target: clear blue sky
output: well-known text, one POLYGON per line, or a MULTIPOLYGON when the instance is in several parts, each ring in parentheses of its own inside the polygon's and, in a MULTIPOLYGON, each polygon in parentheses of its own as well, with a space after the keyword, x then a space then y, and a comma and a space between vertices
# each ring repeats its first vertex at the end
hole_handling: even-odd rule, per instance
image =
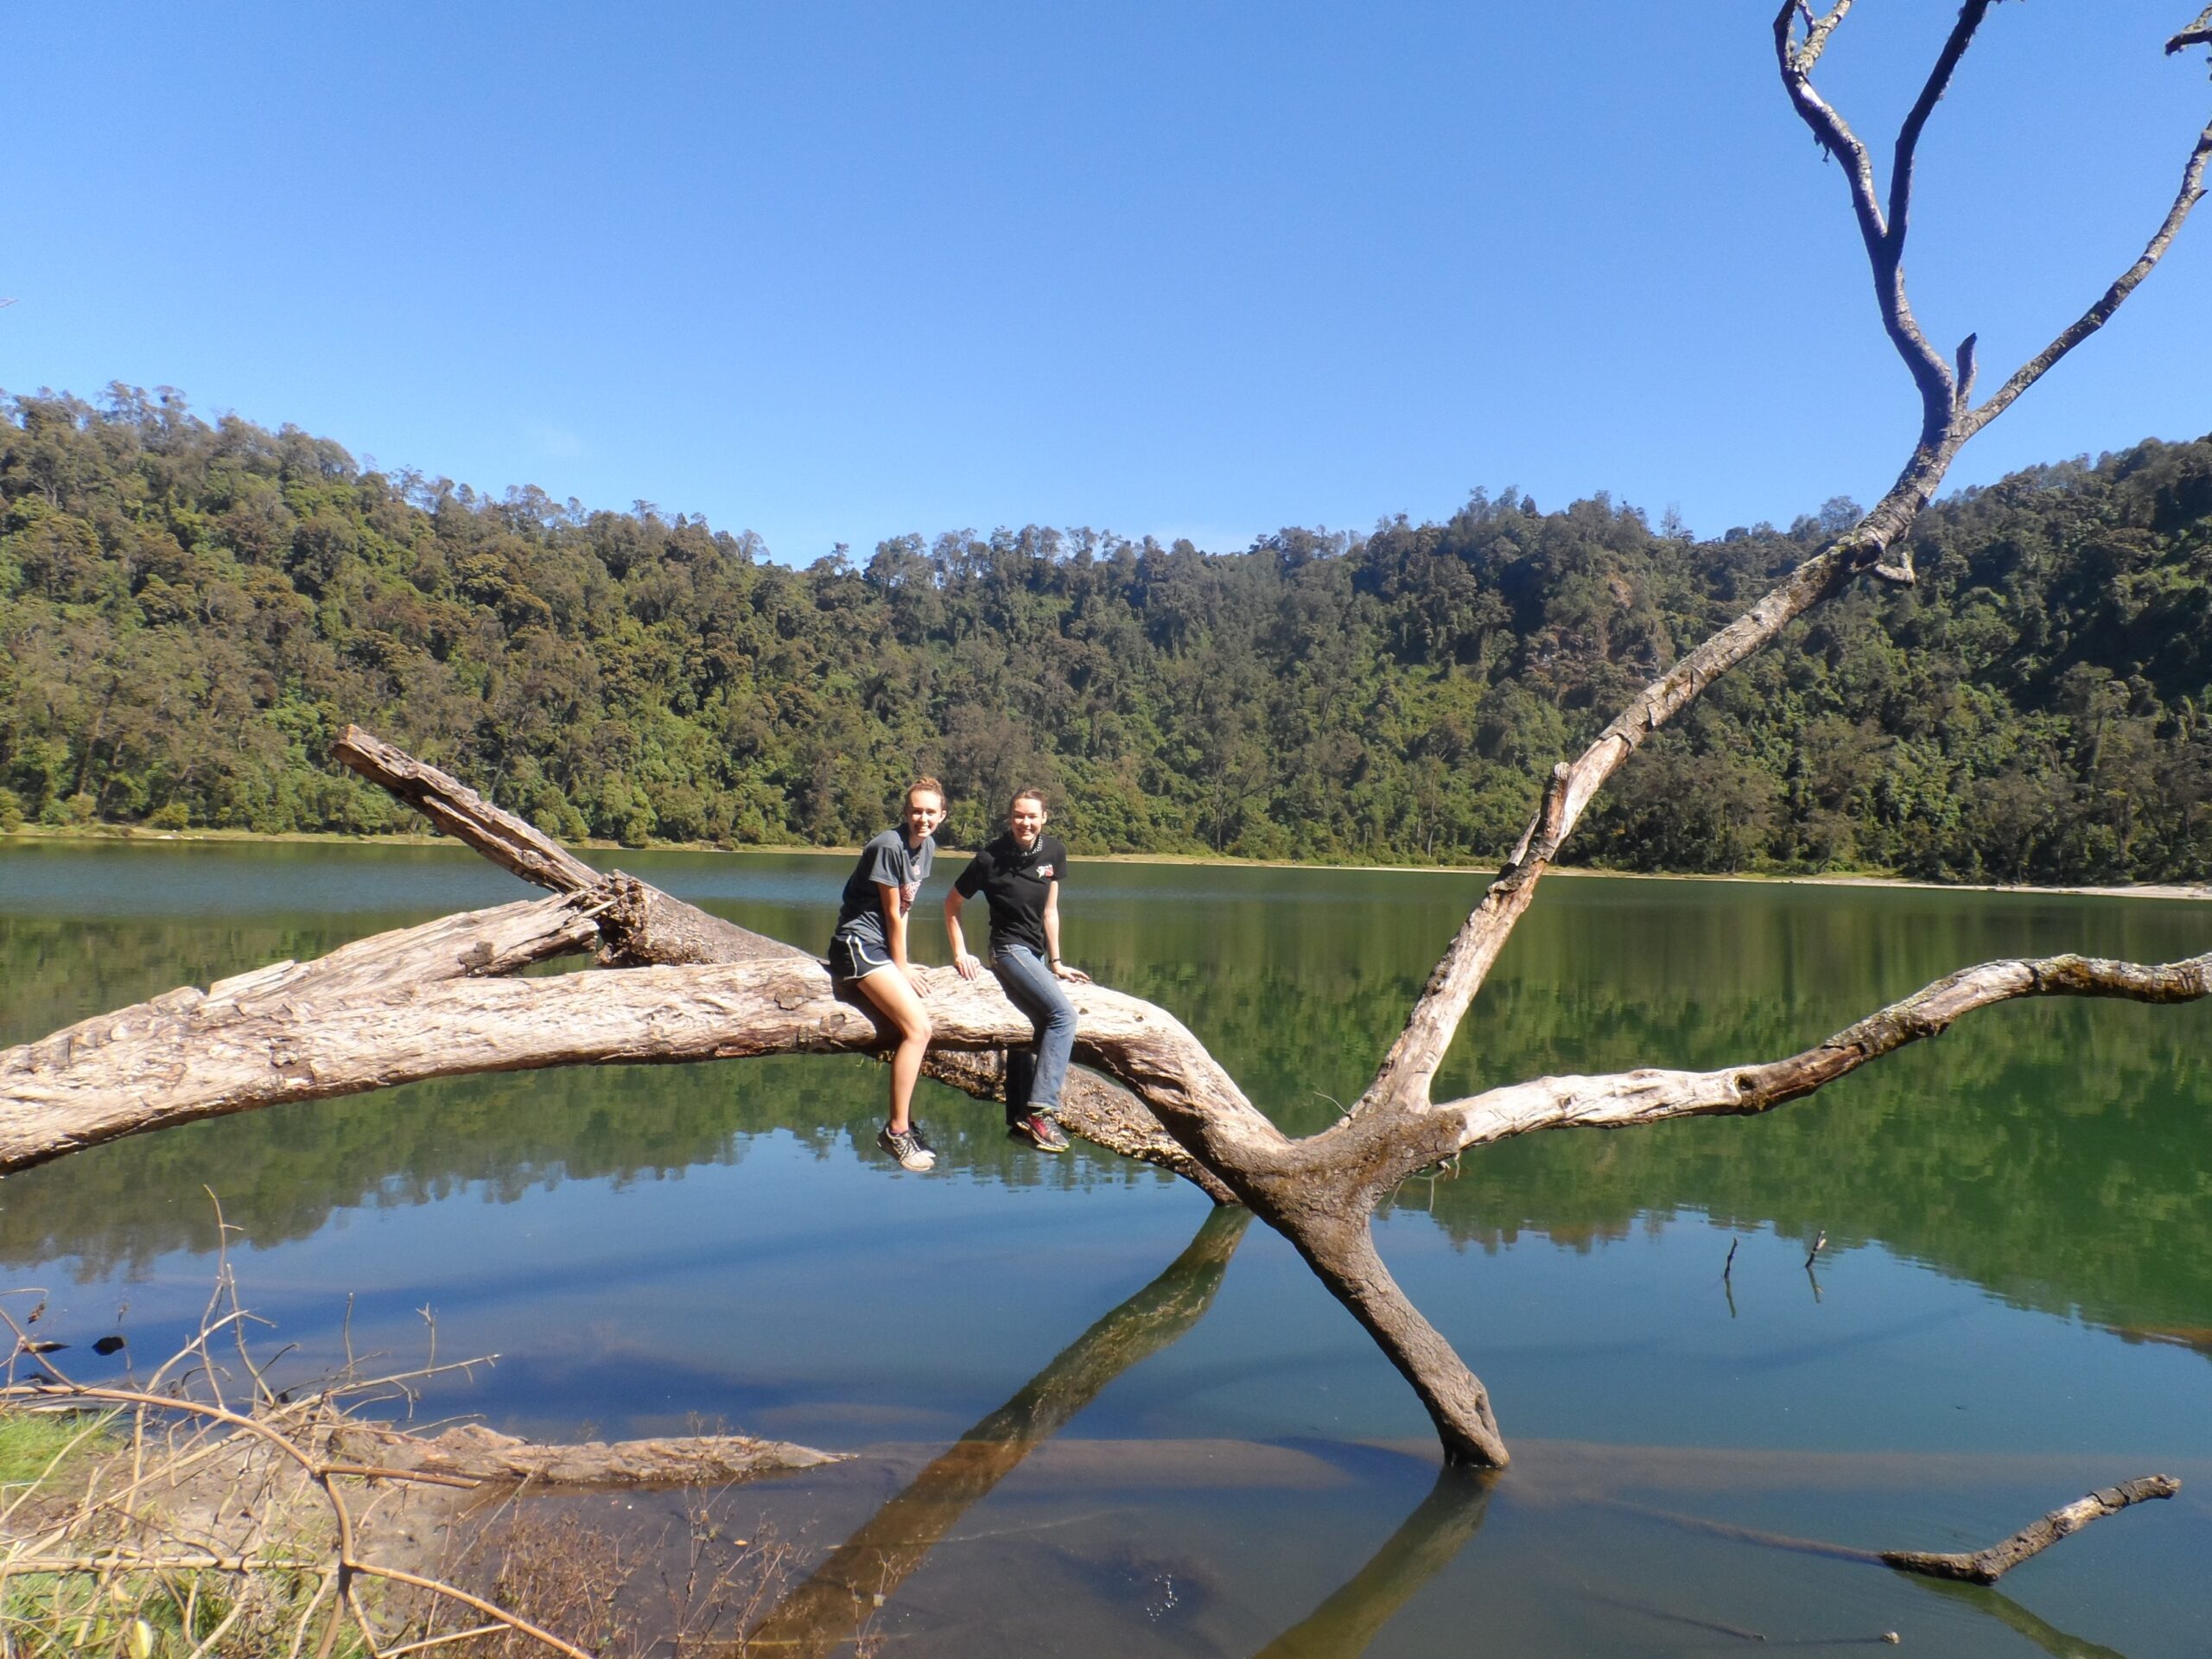
MULTIPOLYGON (((1771 64, 1768 0, 1599 9, 1498 3, 354 5, 10 6, 0 296, 0 388, 176 385, 199 410, 300 425, 385 465, 622 508, 639 498, 759 533, 787 561, 902 532, 1040 522, 1236 546, 1287 523, 1363 530, 1384 515, 1446 516, 1474 486, 1520 485, 1548 508, 1604 488, 1658 515, 1672 504, 1701 535, 1881 493, 1914 431, 1913 395, 1879 332, 1840 179, 1789 111, 1771 64)), ((1977 329, 1988 385, 2081 310, 2141 247, 2212 102, 2202 58, 2161 55, 2196 0, 2044 0, 1998 6, 1926 143, 1910 271, 1923 321, 1944 347, 1977 329)), ((1969 448, 1953 481, 1983 481, 2022 463, 2212 430, 2212 208, 2117 321, 1969 448)), ((1932 0, 1864 0, 1828 51, 1821 83, 1866 134, 1891 132, 1954 10, 1932 0)))

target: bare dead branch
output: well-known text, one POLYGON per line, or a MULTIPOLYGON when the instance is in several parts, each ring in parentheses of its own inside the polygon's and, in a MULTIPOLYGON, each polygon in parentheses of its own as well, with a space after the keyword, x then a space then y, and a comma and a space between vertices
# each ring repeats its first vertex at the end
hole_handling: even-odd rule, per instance
POLYGON ((1795 0, 1795 12, 1805 29, 1805 41, 1792 52, 1791 61, 1801 73, 1808 73, 1825 48, 1828 37, 1849 13, 1854 0, 1840 0, 1827 14, 1815 16, 1807 0, 1795 0))
MULTIPOLYGON (((571 1065, 672 1062, 796 1052, 873 1052, 883 1041, 867 1012, 836 997, 824 967, 794 952, 741 963, 584 972, 531 980, 457 978, 365 993, 351 977, 283 972, 264 985, 173 994, 40 1043, 0 1052, 0 1170, 15 1170, 125 1135, 289 1101, 322 1099, 436 1077, 571 1065)), ((1153 1005, 1093 985, 1073 993, 1083 1022, 1077 1052, 1139 1095, 1155 1113, 1230 1166, 1284 1140, 1182 1024, 1153 1005)), ((941 968, 928 981, 937 1044, 950 1049, 998 1049, 1031 1040, 1032 1027, 993 982, 968 982, 941 968)))
POLYGON ((1929 1576, 1986 1585, 1995 1583, 2005 1572, 2094 1522, 2140 1502, 2172 1497, 2181 1488, 2181 1480, 2169 1475, 2152 1475, 2098 1491, 2053 1511, 2006 1539, 1983 1550, 1961 1554, 1898 1550, 1880 1552, 1881 1561, 1893 1568, 1929 1576))
POLYGON ((1694 700, 1715 678, 1771 641, 1794 620, 1840 589, 1862 564, 1877 556, 1888 540, 1881 524, 1910 522, 1896 490, 1857 532, 1809 558, 1742 614, 1654 681, 1572 762, 1555 766, 1540 809, 1510 860, 1441 958, 1354 1114, 1384 1107, 1424 1109, 1429 1086, 1471 1002, 1535 893, 1535 886, 1599 789, 1652 732, 1694 700))
POLYGON ((2049 995, 2101 996, 2156 1003, 2181 1003, 2212 996, 2212 952, 2171 963, 2147 965, 2072 956, 1997 961, 1960 970, 1874 1014, 1809 1049, 1779 1061, 1706 1072, 1646 1069, 1605 1076, 1538 1078, 1471 1096, 1440 1109, 1460 1117, 1460 1146, 1471 1147, 1550 1127, 1620 1128, 1693 1116, 1756 1115, 1810 1094, 1839 1077, 1911 1043, 1938 1035, 1965 1014, 2008 1000, 2049 995))
POLYGON ((1985 403, 1960 417, 1959 427, 1962 438, 1978 432, 2074 348, 2103 326, 2160 261, 2204 189, 2203 181, 2208 158, 2212 158, 2212 124, 2208 124, 2198 137, 2183 168, 2180 187, 2169 212, 2137 259, 2084 314, 2019 369, 1985 403))
POLYGON ((1917 147, 1929 119, 1987 12, 1991 0, 1967 0, 1920 93, 1901 126, 1894 150, 1890 183, 1887 238, 1892 256, 1900 257, 1907 237, 1914 166, 1917 147))
POLYGON ((1903 184, 1893 175, 1889 217, 1883 212, 1870 152, 1842 116, 1814 88, 1809 77, 1813 60, 1791 46, 1796 9, 1793 0, 1778 12, 1774 27, 1777 61, 1786 92, 1815 140, 1843 168, 1885 329, 1921 393, 1923 406, 1922 448, 1937 445, 1954 413, 1951 371, 1923 335, 1912 312, 1902 274, 1903 219, 1894 216, 1910 202, 1910 169, 1922 128, 1990 0, 1970 0, 1900 133, 1897 154, 1907 170, 1903 184))
POLYGON ((571 892, 593 885, 599 874, 522 819, 495 806, 443 772, 419 761, 356 726, 347 726, 333 745, 334 756, 415 807, 444 831, 528 881, 559 892, 571 892))
POLYGON ((2212 44, 2212 6, 2208 6, 2190 26, 2175 35, 2165 43, 2164 51, 2168 55, 2177 54, 2194 44, 2212 44))
POLYGON ((1923 434, 1895 485, 1852 531, 1801 566, 1754 606, 1656 680, 1573 762, 1555 768, 1541 807, 1503 870, 1441 959, 1354 1113, 1380 1107, 1425 1110, 1429 1087, 1465 1014, 1534 893, 1535 884, 1596 792, 1654 729, 1695 698, 1712 680, 1776 638, 1789 621, 1831 596, 1859 572, 1905 586, 1916 579, 1901 538, 1937 487, 1961 446, 2083 337, 2095 331, 2158 262, 2199 194, 2212 137, 2209 124, 2190 157, 2174 206, 2142 257, 2090 312, 1980 409, 1961 413, 1975 373, 1974 335, 1961 342, 1954 367, 1945 365, 1920 333, 1906 300, 1899 260, 1913 159, 1928 119, 1986 11, 1988 0, 1967 0, 1900 134, 1890 219, 1885 220, 1866 146, 1811 85, 1808 70, 1848 9, 1845 3, 1817 17, 1801 0, 1786 0, 1774 19, 1775 47, 1786 91, 1816 138, 1845 168, 1885 325, 1923 396, 1923 434), (1801 22, 1808 31, 1802 46, 1795 40, 1801 22))

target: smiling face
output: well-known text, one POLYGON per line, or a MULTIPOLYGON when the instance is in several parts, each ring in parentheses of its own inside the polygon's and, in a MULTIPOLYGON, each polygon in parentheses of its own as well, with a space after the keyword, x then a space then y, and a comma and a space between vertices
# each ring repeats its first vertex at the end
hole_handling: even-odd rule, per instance
POLYGON ((918 788, 908 792, 905 815, 906 835, 910 842, 918 845, 922 839, 932 833, 946 815, 944 797, 934 791, 918 788))
POLYGON ((1025 849, 1034 844, 1047 820, 1048 815, 1042 798, 1033 795, 1022 795, 1015 798, 1009 807, 1008 827, 1017 844, 1025 849))

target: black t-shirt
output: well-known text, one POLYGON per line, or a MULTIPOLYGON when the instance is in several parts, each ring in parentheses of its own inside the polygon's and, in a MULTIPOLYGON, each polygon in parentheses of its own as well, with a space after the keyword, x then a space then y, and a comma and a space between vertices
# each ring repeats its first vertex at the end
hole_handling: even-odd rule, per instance
POLYGON ((977 854, 955 883, 955 889, 965 899, 983 892, 988 905, 992 950, 996 950, 1014 944, 1027 944, 1042 957, 1048 953, 1043 923, 1046 903, 1052 883, 1066 877, 1067 854, 1063 844, 1044 834, 1025 852, 1007 832, 1001 834, 977 854))

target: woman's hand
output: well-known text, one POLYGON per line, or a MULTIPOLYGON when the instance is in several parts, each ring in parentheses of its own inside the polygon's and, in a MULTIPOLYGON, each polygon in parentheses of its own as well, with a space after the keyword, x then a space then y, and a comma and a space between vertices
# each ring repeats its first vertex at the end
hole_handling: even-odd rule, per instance
POLYGON ((963 979, 973 981, 983 967, 979 958, 972 953, 962 950, 957 956, 954 965, 963 979))
POLYGON ((929 994, 925 969, 919 964, 903 964, 905 976, 918 996, 926 998, 929 994))
POLYGON ((1052 970, 1055 977, 1070 982, 1084 983, 1090 982, 1091 976, 1083 969, 1060 962, 1054 962, 1052 966, 1052 970))

